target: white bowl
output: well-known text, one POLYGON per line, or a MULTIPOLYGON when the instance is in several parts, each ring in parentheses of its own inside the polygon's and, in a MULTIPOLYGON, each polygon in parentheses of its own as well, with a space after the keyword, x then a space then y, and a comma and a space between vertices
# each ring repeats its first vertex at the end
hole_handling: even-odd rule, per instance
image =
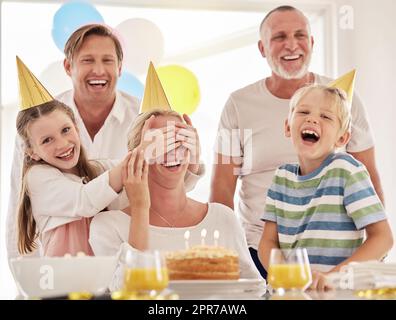
POLYGON ((18 288, 25 297, 36 297, 40 298, 61 296, 73 292, 89 292, 93 294, 101 294, 106 290, 112 279, 117 263, 117 256, 97 256, 93 257, 87 256, 77 257, 61 257, 21 258, 11 259, 11 269, 18 288))

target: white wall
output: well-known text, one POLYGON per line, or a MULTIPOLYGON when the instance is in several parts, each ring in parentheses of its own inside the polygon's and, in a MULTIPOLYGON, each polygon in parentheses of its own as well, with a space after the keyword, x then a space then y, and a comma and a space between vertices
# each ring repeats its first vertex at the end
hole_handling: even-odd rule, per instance
MULTIPOLYGON (((387 211, 396 239, 396 170, 394 166, 396 159, 396 145, 394 141, 396 137, 395 128, 396 105, 395 101, 396 89, 395 73, 396 69, 396 35, 394 30, 396 23, 394 15, 396 11, 396 0, 348 0, 336 0, 337 8, 348 4, 352 7, 354 15, 354 26, 352 30, 339 28, 338 55, 338 69, 339 75, 353 68, 357 68, 356 90, 363 100, 369 115, 376 142, 377 165, 382 179, 382 183, 385 193, 387 211)), ((396 260, 396 250, 392 249, 391 258, 396 260)))

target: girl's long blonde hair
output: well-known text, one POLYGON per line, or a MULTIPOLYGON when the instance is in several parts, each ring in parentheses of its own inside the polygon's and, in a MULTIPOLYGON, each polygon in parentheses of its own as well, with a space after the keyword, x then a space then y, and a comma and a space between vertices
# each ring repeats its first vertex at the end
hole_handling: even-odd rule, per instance
MULTIPOLYGON (((18 112, 16 123, 17 131, 24 144, 25 151, 23 163, 22 176, 22 182, 19 199, 18 208, 18 249, 21 254, 25 254, 31 252, 37 247, 36 243, 36 239, 38 235, 36 227, 36 223, 33 217, 31 203, 26 178, 26 174, 31 167, 38 164, 46 164, 44 160, 35 161, 28 155, 27 151, 32 147, 29 139, 28 130, 29 125, 43 116, 47 115, 57 110, 65 113, 72 121, 76 127, 76 122, 73 112, 68 106, 56 100, 55 100, 18 112)), ((98 171, 96 167, 88 162, 83 147, 81 147, 80 154, 76 167, 80 177, 85 177, 88 182, 98 175, 98 171)))

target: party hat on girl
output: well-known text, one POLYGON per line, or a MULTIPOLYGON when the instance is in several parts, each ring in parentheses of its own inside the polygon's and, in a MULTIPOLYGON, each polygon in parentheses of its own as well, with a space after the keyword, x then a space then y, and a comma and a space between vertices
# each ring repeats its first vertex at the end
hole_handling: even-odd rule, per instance
POLYGON ((54 100, 52 96, 34 75, 27 67, 17 55, 16 60, 18 73, 19 87, 20 109, 25 110, 38 105, 54 100))

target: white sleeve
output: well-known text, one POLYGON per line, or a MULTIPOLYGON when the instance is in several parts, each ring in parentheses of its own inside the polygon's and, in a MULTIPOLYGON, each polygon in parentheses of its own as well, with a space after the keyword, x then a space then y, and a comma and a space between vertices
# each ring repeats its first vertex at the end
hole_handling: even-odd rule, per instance
POLYGON ((111 211, 103 211, 95 216, 92 220, 90 226, 89 238, 89 242, 93 251, 96 256, 102 256, 115 255, 119 251, 121 246, 124 241, 120 235, 121 231, 119 229, 120 222, 119 215, 123 215, 123 212, 111 211))
MULTIPOLYGON (((129 206, 129 201, 124 187, 120 193, 119 193, 118 197, 109 204, 107 205, 107 209, 110 210, 122 210, 127 207, 129 206)), ((108 170, 112 169, 122 162, 122 160, 118 159, 97 159, 93 161, 95 161, 99 163, 103 169, 104 170, 108 170)))
POLYGON ((27 185, 32 206, 32 210, 35 215, 70 217, 90 217, 96 214, 102 210, 119 195, 109 186, 109 172, 107 171, 85 184, 78 181, 74 181, 65 176, 60 170, 46 165, 34 165, 27 173, 27 185))
POLYGON ((184 181, 186 190, 186 192, 188 192, 194 189, 196 185, 200 178, 202 178, 205 174, 205 164, 200 162, 198 172, 195 174, 191 172, 188 169, 185 175, 184 181))
POLYGON ((125 188, 119 193, 119 196, 108 205, 107 208, 109 210, 122 210, 129 206, 129 200, 126 193, 125 188))
POLYGON ((21 183, 21 175, 23 163, 23 141, 16 135, 14 151, 13 160, 11 171, 10 184, 10 191, 6 224, 6 243, 7 249, 8 259, 18 257, 19 255, 17 244, 18 239, 17 232, 17 208, 19 199, 19 195, 21 183))
POLYGON ((238 114, 232 95, 231 95, 227 101, 223 110, 221 116, 216 139, 214 149, 216 153, 232 157, 239 157, 243 156, 243 150, 241 142, 239 126, 238 121, 238 114))
POLYGON ((357 94, 354 94, 353 99, 351 110, 352 122, 351 134, 351 138, 347 145, 346 150, 349 152, 360 152, 368 149, 374 146, 374 142, 369 122, 365 108, 361 100, 357 94))

